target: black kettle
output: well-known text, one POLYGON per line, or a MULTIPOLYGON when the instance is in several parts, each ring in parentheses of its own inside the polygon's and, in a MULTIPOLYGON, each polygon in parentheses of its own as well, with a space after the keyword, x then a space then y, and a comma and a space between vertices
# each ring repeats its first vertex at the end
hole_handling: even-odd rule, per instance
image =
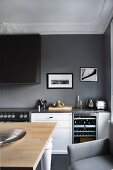
POLYGON ((92 98, 91 98, 87 100, 86 104, 87 108, 91 108, 90 109, 94 108, 94 102, 92 98))

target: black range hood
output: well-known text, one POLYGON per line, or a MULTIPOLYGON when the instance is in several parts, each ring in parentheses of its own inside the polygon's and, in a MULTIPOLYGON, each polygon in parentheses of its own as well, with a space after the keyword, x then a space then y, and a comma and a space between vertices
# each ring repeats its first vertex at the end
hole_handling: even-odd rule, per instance
POLYGON ((40 83, 41 57, 41 36, 38 34, 7 34, 5 35, 0 35, 0 83, 3 84, 35 84, 40 83))

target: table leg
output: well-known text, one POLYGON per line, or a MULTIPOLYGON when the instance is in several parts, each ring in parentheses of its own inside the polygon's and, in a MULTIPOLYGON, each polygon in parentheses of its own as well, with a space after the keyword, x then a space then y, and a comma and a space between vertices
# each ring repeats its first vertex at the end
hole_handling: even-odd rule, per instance
POLYGON ((41 170, 51 170, 51 161, 52 147, 52 139, 51 139, 48 144, 43 155, 41 159, 41 170))

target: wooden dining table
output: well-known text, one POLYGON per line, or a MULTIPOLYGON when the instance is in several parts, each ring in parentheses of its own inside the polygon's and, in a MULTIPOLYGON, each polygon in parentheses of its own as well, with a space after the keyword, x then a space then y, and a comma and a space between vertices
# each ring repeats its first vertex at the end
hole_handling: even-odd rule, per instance
MULTIPOLYGON (((0 130, 18 129, 22 129, 26 131, 26 135, 21 139, 6 145, 0 146, 0 170, 36 170, 36 168, 44 154, 46 149, 48 145, 51 140, 52 136, 53 133, 57 123, 53 122, 36 122, 30 123, 24 122, 22 123, 0 123, 0 130)), ((43 162, 44 164, 46 163, 44 162, 43 162)))

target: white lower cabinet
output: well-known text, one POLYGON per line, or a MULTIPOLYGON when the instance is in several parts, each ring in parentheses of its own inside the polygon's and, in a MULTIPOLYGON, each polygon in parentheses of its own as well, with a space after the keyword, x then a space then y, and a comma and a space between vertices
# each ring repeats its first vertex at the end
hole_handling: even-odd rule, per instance
POLYGON ((110 115, 111 115, 110 112, 104 111, 100 111, 98 115, 98 139, 107 138, 108 138, 109 134, 109 129, 110 115))
POLYGON ((52 138, 53 136, 53 149, 52 153, 55 154, 67 154, 67 145, 72 144, 72 114, 71 112, 69 113, 31 113, 31 122, 37 122, 44 121, 55 122, 53 121, 57 122, 57 126, 54 132, 52 138))
POLYGON ((70 134, 70 130, 66 128, 62 128, 62 129, 59 128, 58 130, 57 128, 53 136, 53 149, 54 153, 58 154, 56 153, 63 153, 61 154, 65 153, 63 154, 67 153, 67 145, 69 145, 71 141, 70 140, 70 136, 71 138, 70 134))

